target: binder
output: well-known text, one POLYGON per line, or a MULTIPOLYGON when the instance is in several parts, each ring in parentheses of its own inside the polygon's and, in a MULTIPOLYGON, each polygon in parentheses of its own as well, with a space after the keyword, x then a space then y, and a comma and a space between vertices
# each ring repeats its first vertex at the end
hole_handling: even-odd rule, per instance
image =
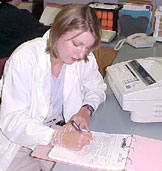
POLYGON ((112 170, 141 171, 154 171, 152 170, 161 171, 162 169, 162 156, 161 158, 162 150, 162 141, 149 138, 135 135, 115 134, 110 134, 98 132, 92 132, 93 138, 92 142, 88 145, 84 147, 81 151, 71 151, 57 145, 53 148, 50 147, 50 145, 46 146, 39 146, 33 151, 32 156, 40 158, 47 160, 58 162, 84 168, 91 170, 112 170))
POLYGON ((137 140, 133 141, 132 142, 132 146, 131 144, 132 149, 130 149, 129 158, 132 160, 129 162, 127 162, 127 169, 131 171, 161 171, 162 169, 162 156, 161 158, 162 150, 162 141, 149 138, 145 137, 137 136, 136 134, 135 139, 137 140))

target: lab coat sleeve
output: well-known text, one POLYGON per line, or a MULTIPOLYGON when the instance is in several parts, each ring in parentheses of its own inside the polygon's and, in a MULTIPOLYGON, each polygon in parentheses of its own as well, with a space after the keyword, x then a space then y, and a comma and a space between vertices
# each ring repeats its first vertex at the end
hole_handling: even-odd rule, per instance
POLYGON ((89 61, 87 62, 82 63, 81 70, 81 79, 84 96, 83 101, 83 105, 86 104, 92 105, 95 110, 96 110, 100 103, 101 104, 106 98, 106 96, 105 91, 107 87, 107 85, 105 84, 103 79, 101 75, 98 70, 98 65, 96 61, 95 56, 91 52, 88 56, 89 61))
POLYGON ((29 49, 19 52, 14 53, 11 57, 8 68, 5 68, 6 72, 4 76, 4 81, 2 93, 1 114, 0 122, 0 126, 2 131, 8 139, 12 142, 32 149, 39 144, 45 145, 48 144, 54 132, 54 130, 42 124, 39 118, 37 117, 38 113, 34 113, 31 109, 33 104, 31 104, 32 98, 31 100, 32 86, 32 80, 37 78, 35 76, 35 71, 36 67, 33 61, 34 59, 29 49))

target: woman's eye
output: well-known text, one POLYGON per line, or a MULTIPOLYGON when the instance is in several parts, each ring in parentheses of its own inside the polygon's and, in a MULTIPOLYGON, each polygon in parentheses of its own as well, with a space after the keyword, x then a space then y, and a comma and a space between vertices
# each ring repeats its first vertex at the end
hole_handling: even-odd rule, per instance
POLYGON ((76 42, 73 42, 73 44, 75 47, 79 47, 80 44, 76 42))

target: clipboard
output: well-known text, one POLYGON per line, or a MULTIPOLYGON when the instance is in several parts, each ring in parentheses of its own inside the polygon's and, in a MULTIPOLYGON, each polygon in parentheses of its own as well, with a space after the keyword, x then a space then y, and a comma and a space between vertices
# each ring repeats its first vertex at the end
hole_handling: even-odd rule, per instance
MULTIPOLYGON (((154 171, 152 170, 161 171, 162 169, 162 156, 161 158, 162 150, 162 141, 149 138, 136 135, 128 135, 128 138, 122 138, 121 147, 122 148, 128 150, 128 154, 124 157, 126 158, 125 163, 124 169, 122 167, 121 170, 122 170, 127 169, 125 170, 134 171, 154 171), (130 142, 130 136, 131 138, 131 143, 127 143, 128 139, 130 142)), ((90 164, 78 163, 76 161, 72 161, 64 160, 63 158, 57 159, 58 156, 54 154, 54 159, 53 159, 49 157, 50 152, 52 152, 53 148, 49 145, 47 146, 39 146, 33 151, 32 156, 34 157, 41 158, 41 159, 53 161, 66 164, 71 165, 78 167, 85 168, 91 170, 103 170, 110 169, 110 166, 108 166, 104 169, 103 167, 97 168, 90 164)), ((122 136, 124 135, 118 134, 114 135, 117 136, 122 136)), ((68 153, 70 157, 72 151, 68 153)), ((63 152, 61 157, 65 156, 63 152)), ((111 167, 112 170, 116 170, 117 168, 112 169, 111 167)), ((111 153, 112 156, 115 153, 111 153)), ((98 133, 101 134, 103 133, 98 133)))

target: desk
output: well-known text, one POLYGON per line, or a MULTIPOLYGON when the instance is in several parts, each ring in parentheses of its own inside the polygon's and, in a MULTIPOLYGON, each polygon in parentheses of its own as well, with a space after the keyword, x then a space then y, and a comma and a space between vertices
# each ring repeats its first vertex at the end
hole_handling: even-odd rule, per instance
MULTIPOLYGON (((106 92, 107 96, 107 97, 106 101, 100 105, 93 117, 91 117, 89 125, 90 129, 94 131, 99 131, 109 133, 115 133, 117 134, 122 133, 131 134, 131 133, 143 136, 162 140, 162 123, 148 123, 144 124, 140 123, 136 123, 130 120, 129 113, 130 112, 123 111, 120 107, 117 101, 109 87, 108 88, 106 92)), ((114 63, 130 59, 131 59, 155 56, 154 57, 162 56, 162 43, 158 43, 152 48, 148 48, 136 49, 126 44, 121 48, 116 57, 114 61, 114 63)), ((57 163, 55 167, 54 171, 89 171, 86 169, 78 168, 62 164, 57 163)))

